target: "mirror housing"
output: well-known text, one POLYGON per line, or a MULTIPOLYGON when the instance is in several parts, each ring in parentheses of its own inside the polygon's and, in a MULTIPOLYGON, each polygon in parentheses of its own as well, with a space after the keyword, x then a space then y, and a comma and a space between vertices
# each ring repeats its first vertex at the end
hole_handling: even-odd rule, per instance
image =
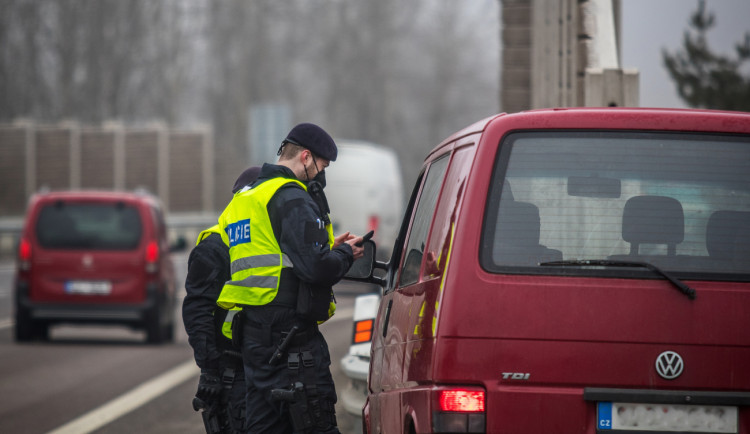
POLYGON ((385 280, 381 278, 374 276, 374 269, 385 269, 386 265, 375 260, 376 256, 376 245, 372 240, 364 241, 364 256, 355 261, 347 272, 343 277, 343 279, 360 282, 372 283, 381 286, 385 286, 385 280))

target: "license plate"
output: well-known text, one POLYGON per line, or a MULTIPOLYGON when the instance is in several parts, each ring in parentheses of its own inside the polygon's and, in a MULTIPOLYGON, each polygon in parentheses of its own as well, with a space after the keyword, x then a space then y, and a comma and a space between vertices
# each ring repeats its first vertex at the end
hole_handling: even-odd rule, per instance
POLYGON ((738 433, 738 407, 728 406, 649 404, 598 402, 598 421, 597 426, 599 431, 614 430, 673 432, 727 433, 738 433))
POLYGON ((108 295, 111 291, 111 282, 105 281, 69 281, 65 283, 65 292, 72 294, 97 295, 108 295))

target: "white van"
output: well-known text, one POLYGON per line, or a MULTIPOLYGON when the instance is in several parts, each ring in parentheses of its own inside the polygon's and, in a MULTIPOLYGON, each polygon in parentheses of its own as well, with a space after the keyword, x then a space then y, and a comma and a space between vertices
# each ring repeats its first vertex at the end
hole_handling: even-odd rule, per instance
POLYGON ((362 141, 342 141, 337 143, 338 155, 336 162, 326 169, 327 186, 325 190, 329 205, 335 235, 348 231, 355 235, 363 235, 371 230, 375 231, 373 239, 377 246, 377 257, 382 260, 389 258, 396 237, 403 211, 403 188, 400 168, 396 152, 384 146, 362 141))

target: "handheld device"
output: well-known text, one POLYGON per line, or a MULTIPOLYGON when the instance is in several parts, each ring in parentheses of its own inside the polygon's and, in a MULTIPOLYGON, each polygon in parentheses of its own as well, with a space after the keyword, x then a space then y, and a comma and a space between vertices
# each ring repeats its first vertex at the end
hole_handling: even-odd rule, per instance
POLYGON ((374 230, 372 230, 363 236, 363 237, 362 241, 354 244, 358 247, 361 247, 365 241, 367 241, 371 239, 374 234, 374 230))

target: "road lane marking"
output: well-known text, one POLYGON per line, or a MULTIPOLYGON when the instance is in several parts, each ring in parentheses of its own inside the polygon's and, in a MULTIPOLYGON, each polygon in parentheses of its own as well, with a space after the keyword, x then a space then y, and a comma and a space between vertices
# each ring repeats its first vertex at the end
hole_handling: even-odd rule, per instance
POLYGON ((161 375, 135 388, 128 392, 48 433, 49 434, 85 434, 90 433, 104 426, 126 414, 140 407, 189 379, 196 379, 201 372, 193 360, 189 360, 161 375))
MULTIPOLYGON (((123 395, 71 421, 47 434, 87 434, 97 430, 130 412, 142 406, 180 384, 192 378, 197 378, 200 373, 199 369, 195 364, 194 360, 189 360, 167 372, 135 388, 123 395)), ((351 320, 353 313, 353 307, 338 309, 335 315, 325 323, 331 323, 346 320, 351 320)), ((10 327, 13 323, 12 319, 0 320, 0 327, 10 327)))
POLYGON ((2 318, 4 319, 0 319, 0 330, 12 327, 14 323, 14 320, 11 318, 2 318))

